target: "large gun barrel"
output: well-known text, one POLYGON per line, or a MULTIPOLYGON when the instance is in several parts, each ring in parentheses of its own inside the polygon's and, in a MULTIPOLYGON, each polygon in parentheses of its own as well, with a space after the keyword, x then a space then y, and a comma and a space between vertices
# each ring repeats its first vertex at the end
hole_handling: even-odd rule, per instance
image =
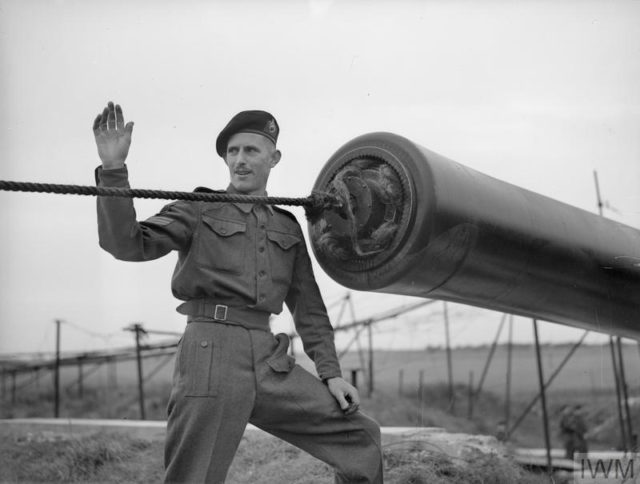
POLYGON ((428 150, 403 137, 389 133, 371 133, 356 138, 342 146, 327 162, 317 179, 314 190, 332 193, 342 201, 342 206, 310 218, 309 229, 313 250, 322 268, 337 282, 351 289, 435 298, 640 339, 640 231, 633 228, 485 175, 428 150))

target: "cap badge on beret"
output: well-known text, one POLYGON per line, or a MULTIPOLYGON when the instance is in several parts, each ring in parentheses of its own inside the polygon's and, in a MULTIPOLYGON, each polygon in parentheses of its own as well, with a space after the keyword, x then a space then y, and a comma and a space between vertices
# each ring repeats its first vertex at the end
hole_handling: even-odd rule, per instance
POLYGON ((274 118, 268 121, 265 127, 265 131, 271 134, 272 136, 277 130, 277 129, 274 118))

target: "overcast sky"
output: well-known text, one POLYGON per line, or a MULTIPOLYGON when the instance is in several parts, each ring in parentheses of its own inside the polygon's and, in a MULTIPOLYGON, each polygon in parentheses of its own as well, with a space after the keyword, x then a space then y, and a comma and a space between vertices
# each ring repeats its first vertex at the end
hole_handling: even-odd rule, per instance
MULTIPOLYGON (((478 171, 590 211, 596 211, 593 171, 597 169, 608 217, 640 229, 640 1, 428 1, 360 2, 326 1, 254 2, 174 1, 0 0, 0 179, 60 183, 93 184, 93 168, 99 163, 91 129, 93 119, 110 99, 123 105, 125 119, 136 121, 128 163, 133 187, 190 190, 199 185, 225 188, 228 173, 214 149, 215 136, 233 114, 246 108, 272 111, 280 125, 283 160, 271 174, 270 195, 307 196, 322 166, 335 150, 353 137, 372 131, 392 131, 478 171)), ((55 318, 64 319, 63 349, 76 350, 128 344, 133 340, 122 328, 135 321, 150 329, 181 331, 185 319, 173 310, 179 303, 170 294, 170 277, 176 256, 142 264, 118 262, 98 247, 94 198, 85 197, 0 192, 0 353, 53 350, 55 318)), ((376 344, 382 347, 420 347, 443 342, 441 303, 405 318, 379 326, 376 344)), ((450 305, 453 344, 490 342, 502 315, 479 309, 450 305)), ((353 293, 357 318, 412 302, 414 298, 353 293)), ((543 341, 577 340, 582 331, 548 323, 541 330, 543 341)), ((328 305, 345 295, 346 289, 331 281, 316 264, 316 274, 328 305)), ((140 219, 150 216, 167 202, 135 201, 140 219)), ((531 341, 531 324, 517 317, 514 332, 517 341, 531 341)), ((275 330, 289 330, 290 318, 286 311, 274 321, 275 330)), ((306 231, 303 211, 295 207, 294 212, 306 231)))

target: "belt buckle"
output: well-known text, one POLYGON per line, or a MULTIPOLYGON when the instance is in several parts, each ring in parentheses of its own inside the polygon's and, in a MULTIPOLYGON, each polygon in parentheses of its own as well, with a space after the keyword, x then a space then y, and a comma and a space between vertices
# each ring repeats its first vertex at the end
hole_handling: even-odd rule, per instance
POLYGON ((227 314, 228 306, 224 305, 216 304, 214 312, 214 318, 215 320, 224 321, 227 319, 227 314), (220 313, 222 314, 220 317, 220 313))

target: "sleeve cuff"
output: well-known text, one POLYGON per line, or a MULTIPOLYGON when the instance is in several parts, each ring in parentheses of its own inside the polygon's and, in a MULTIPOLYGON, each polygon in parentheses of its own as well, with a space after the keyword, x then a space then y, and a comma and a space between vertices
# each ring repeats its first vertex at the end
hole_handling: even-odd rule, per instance
POLYGON ((325 385, 328 379, 335 378, 337 377, 342 378, 342 373, 340 369, 336 369, 327 371, 320 373, 319 376, 325 385))
POLYGON ((128 187, 128 170, 126 165, 122 166, 124 167, 112 169, 105 169, 101 166, 96 167, 94 172, 95 180, 97 186, 128 187))

